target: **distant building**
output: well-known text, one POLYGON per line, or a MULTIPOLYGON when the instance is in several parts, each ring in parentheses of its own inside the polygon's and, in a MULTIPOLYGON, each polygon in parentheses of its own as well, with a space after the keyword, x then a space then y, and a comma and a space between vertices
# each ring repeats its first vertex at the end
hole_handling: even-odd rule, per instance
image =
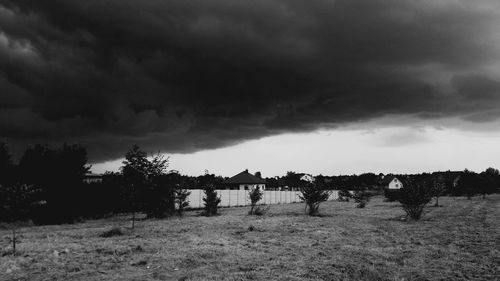
POLYGON ((228 179, 223 182, 225 186, 229 189, 249 190, 256 189, 265 190, 266 181, 263 179, 249 173, 248 170, 246 170, 228 179))
POLYGON ((387 177, 385 178, 384 179, 384 186, 388 189, 399 189, 403 187, 403 184, 398 178, 394 177, 387 177))
POLYGON ((83 182, 88 184, 95 183, 102 183, 102 179, 103 179, 102 175, 98 174, 88 173, 84 175, 83 182))
POLYGON ((300 179, 301 181, 305 181, 310 183, 314 182, 315 178, 311 175, 309 174, 306 174, 302 175, 300 179))

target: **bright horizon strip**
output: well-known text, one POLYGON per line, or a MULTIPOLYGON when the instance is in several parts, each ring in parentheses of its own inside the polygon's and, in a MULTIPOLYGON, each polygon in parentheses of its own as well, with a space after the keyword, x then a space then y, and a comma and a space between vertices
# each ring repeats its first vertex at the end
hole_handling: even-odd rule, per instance
MULTIPOLYGON (((176 170, 183 174, 194 176, 202 175, 206 169, 212 174, 230 177, 246 169, 253 173, 260 171, 263 177, 283 176, 288 171, 308 173, 314 175, 321 174, 325 175, 358 174, 370 172, 386 174, 390 173, 405 174, 450 170, 455 171, 467 169, 480 172, 489 167, 500 168, 500 132, 464 131, 459 129, 439 128, 428 126, 409 127, 405 126, 393 126, 384 128, 362 129, 321 130, 309 133, 285 134, 249 141, 225 148, 201 151, 189 154, 164 154, 171 157, 169 169, 176 170)), ((92 172, 101 173, 108 171, 118 171, 123 159, 93 165, 92 172)))

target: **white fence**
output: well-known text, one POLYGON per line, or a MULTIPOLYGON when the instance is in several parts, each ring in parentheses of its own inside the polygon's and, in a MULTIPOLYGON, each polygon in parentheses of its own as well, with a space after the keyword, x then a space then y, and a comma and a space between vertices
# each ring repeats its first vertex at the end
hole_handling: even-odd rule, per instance
MULTIPOLYGON (((216 190, 221 199, 220 206, 224 207, 239 206, 245 206, 250 205, 249 192, 248 190, 216 190)), ((299 197, 300 191, 287 191, 271 190, 269 191, 264 191, 263 198, 257 204, 280 204, 302 202, 299 197)), ((188 198, 190 208, 199 208, 204 206, 203 202, 204 192, 200 189, 190 190, 191 194, 188 198)), ((332 189, 328 200, 334 200, 338 198, 338 191, 332 189)))

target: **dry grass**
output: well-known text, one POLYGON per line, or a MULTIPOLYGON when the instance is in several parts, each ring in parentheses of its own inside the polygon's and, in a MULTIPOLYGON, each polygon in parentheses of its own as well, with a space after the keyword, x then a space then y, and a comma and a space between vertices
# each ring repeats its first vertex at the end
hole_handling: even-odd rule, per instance
MULTIPOLYGON (((442 208, 428 207, 422 222, 401 221, 404 214, 398 203, 384 203, 381 197, 375 197, 365 209, 357 209, 354 202, 326 202, 319 207, 323 217, 310 217, 303 215, 304 204, 274 205, 265 217, 247 216, 248 208, 222 209, 220 217, 199 217, 196 212, 188 212, 185 217, 160 220, 144 220, 138 222, 132 233, 126 216, 71 225, 31 227, 20 229, 19 256, 0 256, 0 279, 5 280, 498 280, 500 268, 500 195, 495 195, 485 199, 441 198, 442 208), (125 235, 106 238, 98 237, 113 227, 126 228, 125 235)), ((8 251, 9 230, 0 230, 1 246, 4 252, 8 251)))

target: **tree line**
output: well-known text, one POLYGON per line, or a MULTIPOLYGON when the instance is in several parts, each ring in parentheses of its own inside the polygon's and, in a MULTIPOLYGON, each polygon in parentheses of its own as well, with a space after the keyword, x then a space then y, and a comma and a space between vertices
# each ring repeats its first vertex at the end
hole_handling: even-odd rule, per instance
MULTIPOLYGON (((14 164, 11 156, 5 143, 0 142, 0 221, 19 221, 30 220, 36 224, 50 224, 71 223, 88 218, 98 218, 120 213, 132 213, 134 218, 137 212, 145 213, 147 217, 163 217, 181 214, 188 206, 189 187, 208 189, 209 205, 216 201, 211 191, 222 184, 223 178, 208 173, 198 177, 189 177, 167 170, 169 159, 159 154, 149 156, 135 144, 126 154, 120 172, 106 172, 102 177, 102 182, 85 184, 84 179, 90 170, 86 148, 77 144, 64 144, 59 147, 51 147, 47 145, 35 145, 27 148, 18 163, 14 164)), ((213 207, 207 208, 207 215, 213 214, 213 207)))
MULTIPOLYGON (((27 148, 18 163, 14 163, 6 145, 0 142, 0 221, 31 220, 36 224, 69 223, 87 218, 97 218, 120 213, 144 213, 149 217, 164 217, 182 213, 188 206, 189 189, 202 189, 209 192, 205 197, 209 204, 217 205, 217 197, 214 190, 223 188, 223 177, 208 173, 195 177, 182 175, 177 172, 167 170, 170 160, 159 154, 150 156, 135 144, 125 155, 125 159, 119 172, 107 172, 102 177, 102 182, 86 184, 83 179, 90 170, 86 148, 77 144, 64 144, 58 148, 45 145, 35 145, 27 148)), ((360 207, 364 207, 370 198, 370 191, 383 189, 385 179, 395 176, 409 186, 424 182, 426 186, 432 186, 432 196, 438 198, 443 195, 462 196, 472 197, 477 194, 485 195, 499 191, 500 177, 498 170, 489 168, 478 174, 467 170, 460 172, 438 172, 430 174, 404 175, 387 175, 368 173, 357 175, 326 176, 320 175, 314 177, 313 183, 303 180, 304 173, 289 172, 281 177, 266 178, 268 190, 286 187, 294 187, 303 191, 301 197, 308 204, 311 214, 317 213, 318 207, 317 200, 328 198, 321 191, 332 189, 356 191, 352 194, 343 192, 344 197, 354 199, 360 207)), ((386 196, 391 200, 400 200, 398 192, 391 194, 386 191, 386 196)), ((208 214, 215 214, 213 205, 204 211, 208 214)), ((250 213, 254 213, 255 203, 250 213)), ((258 198, 258 194, 254 194, 254 199, 258 198)))

